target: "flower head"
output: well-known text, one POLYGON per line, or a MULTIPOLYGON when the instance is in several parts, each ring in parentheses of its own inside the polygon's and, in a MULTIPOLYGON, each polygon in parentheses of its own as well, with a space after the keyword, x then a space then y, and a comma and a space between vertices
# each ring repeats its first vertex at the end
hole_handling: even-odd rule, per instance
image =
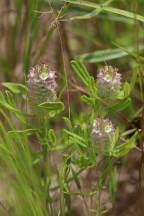
POLYGON ((55 79, 55 71, 52 70, 49 65, 43 64, 39 64, 41 65, 37 65, 34 67, 30 68, 28 76, 27 84, 28 88, 28 96, 29 102, 31 106, 31 110, 37 112, 38 110, 37 104, 38 105, 44 102, 52 102, 56 101, 57 98, 56 93, 56 89, 57 85, 55 79))
POLYGON ((94 121, 92 130, 91 134, 93 142, 94 148, 97 152, 102 152, 100 153, 107 152, 109 150, 115 130, 112 124, 112 122, 107 119, 106 119, 102 117, 100 118, 96 118, 94 121))
POLYGON ((118 73, 118 69, 111 66, 106 66, 103 68, 101 68, 97 76, 96 86, 97 86, 98 95, 104 99, 106 100, 110 98, 113 99, 115 99, 120 92, 121 88, 121 74, 118 73))

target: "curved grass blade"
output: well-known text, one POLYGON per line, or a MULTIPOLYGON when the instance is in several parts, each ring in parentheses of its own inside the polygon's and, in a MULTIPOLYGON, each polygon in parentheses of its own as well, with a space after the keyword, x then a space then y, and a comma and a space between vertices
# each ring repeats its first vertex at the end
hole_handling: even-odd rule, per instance
POLYGON ((103 6, 107 6, 114 0, 110 0, 106 1, 103 5, 102 3, 102 7, 98 9, 96 9, 91 12, 81 16, 76 16, 72 18, 72 20, 77 19, 89 19, 94 17, 100 14, 103 10, 103 6))
MULTIPOLYGON (((144 57, 137 55, 137 53, 131 51, 126 48, 122 47, 116 43, 114 41, 113 43, 114 45, 125 52, 132 56, 138 60, 138 59, 142 61, 144 61, 144 57)), ((144 47, 140 47, 141 51, 143 48, 144 47)))
POLYGON ((65 0, 63 1, 78 5, 89 7, 97 9, 101 9, 101 6, 103 10, 104 11, 120 15, 126 17, 139 21, 144 22, 144 17, 138 14, 137 14, 127 11, 116 8, 105 6, 103 6, 103 7, 100 5, 92 2, 77 0, 65 0))

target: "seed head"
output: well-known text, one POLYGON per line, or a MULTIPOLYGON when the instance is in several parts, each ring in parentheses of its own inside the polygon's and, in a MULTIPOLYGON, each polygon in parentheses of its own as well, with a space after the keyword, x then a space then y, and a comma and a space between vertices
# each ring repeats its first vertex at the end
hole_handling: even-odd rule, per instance
POLYGON ((39 64, 41 65, 37 65, 34 67, 30 68, 28 76, 27 84, 28 88, 28 97, 31 108, 32 111, 38 113, 39 108, 38 107, 39 104, 45 102, 52 102, 56 101, 57 98, 56 93, 56 89, 57 85, 55 79, 55 71, 52 70, 49 65, 43 64, 39 64))
POLYGON ((104 153, 108 151, 110 148, 112 140, 115 130, 113 126, 111 121, 102 117, 100 118, 96 118, 94 121, 92 131, 91 133, 93 145, 96 152, 104 153))
POLYGON ((121 74, 118 73, 118 69, 111 66, 106 66, 103 68, 101 68, 97 76, 96 86, 97 86, 98 95, 104 99, 107 100, 112 99, 110 100, 116 99, 117 95, 120 93, 121 87, 121 74))

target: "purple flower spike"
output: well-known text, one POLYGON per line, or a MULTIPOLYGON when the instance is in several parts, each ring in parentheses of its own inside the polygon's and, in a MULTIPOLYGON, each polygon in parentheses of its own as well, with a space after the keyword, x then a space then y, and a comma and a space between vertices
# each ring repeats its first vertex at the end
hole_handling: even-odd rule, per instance
POLYGON ((55 71, 52 70, 49 65, 43 64, 39 64, 41 65, 37 65, 34 67, 30 68, 28 76, 27 84, 28 88, 28 97, 32 112, 38 113, 38 111, 40 111, 37 105, 38 105, 44 102, 52 102, 56 101, 57 97, 56 93, 56 89, 57 85, 55 79, 55 71))
POLYGON ((102 117, 100 118, 96 118, 94 121, 92 131, 91 133, 93 145, 95 150, 100 153, 105 153, 109 151, 110 149, 111 144, 113 136, 115 132, 115 128, 113 127, 112 122, 102 117))
POLYGON ((96 85, 97 87, 98 95, 104 99, 107 100, 112 99, 110 100, 116 99, 117 95, 120 93, 121 87, 121 74, 118 73, 118 69, 111 66, 105 66, 105 67, 100 69, 98 74, 97 77, 96 85))

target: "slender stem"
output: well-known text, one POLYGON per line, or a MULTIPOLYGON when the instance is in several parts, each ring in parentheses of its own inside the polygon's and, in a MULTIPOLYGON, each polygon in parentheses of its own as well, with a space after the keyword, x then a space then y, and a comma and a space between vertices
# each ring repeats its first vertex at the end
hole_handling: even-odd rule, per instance
POLYGON ((48 202, 49 194, 49 187, 50 171, 50 167, 48 161, 48 146, 47 139, 48 125, 48 121, 47 117, 44 117, 43 124, 43 134, 42 132, 43 140, 42 148, 43 162, 44 178, 45 196, 46 194, 45 203, 46 207, 48 211, 49 216, 50 215, 48 202))

